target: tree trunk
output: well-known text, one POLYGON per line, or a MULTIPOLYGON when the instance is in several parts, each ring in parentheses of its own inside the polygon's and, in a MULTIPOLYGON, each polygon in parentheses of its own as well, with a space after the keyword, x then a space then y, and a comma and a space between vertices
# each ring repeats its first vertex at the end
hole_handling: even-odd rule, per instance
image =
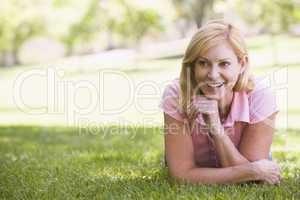
POLYGON ((111 50, 116 48, 113 35, 113 31, 109 30, 107 32, 107 42, 108 40, 107 47, 106 46, 105 50, 111 50))
POLYGON ((204 20, 208 13, 208 12, 212 12, 212 8, 213 6, 214 0, 204 0, 199 2, 202 2, 197 4, 199 5, 197 6, 195 6, 194 11, 194 18, 198 29, 199 28, 202 26, 204 20))
POLYGON ((20 65, 19 54, 19 48, 16 47, 12 52, 12 56, 14 61, 14 65, 20 65))
POLYGON ((7 50, 2 53, 1 65, 4 67, 10 67, 16 64, 16 58, 14 54, 13 55, 12 51, 7 51, 7 50))

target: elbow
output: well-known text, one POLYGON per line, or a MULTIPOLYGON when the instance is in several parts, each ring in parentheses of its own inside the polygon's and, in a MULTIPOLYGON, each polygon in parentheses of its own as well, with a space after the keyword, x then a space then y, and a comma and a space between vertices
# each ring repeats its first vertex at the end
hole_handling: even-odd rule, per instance
POLYGON ((169 168, 169 174, 171 178, 177 181, 184 182, 191 182, 190 176, 189 176, 191 169, 192 171, 192 166, 191 168, 177 168, 175 169, 169 168))
POLYGON ((195 177, 193 177, 194 171, 197 167, 193 161, 179 162, 171 162, 167 160, 168 172, 169 177, 173 180, 182 182, 186 182, 191 183, 195 181, 195 177))
POLYGON ((183 170, 169 168, 169 173, 170 177, 176 180, 184 180, 186 177, 185 176, 187 172, 185 171, 181 171, 183 170))

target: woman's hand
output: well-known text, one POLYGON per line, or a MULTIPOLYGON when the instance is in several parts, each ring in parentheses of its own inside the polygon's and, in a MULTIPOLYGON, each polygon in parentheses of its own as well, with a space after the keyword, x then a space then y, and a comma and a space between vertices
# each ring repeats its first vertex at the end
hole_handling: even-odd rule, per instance
POLYGON ((267 183, 272 184, 279 184, 280 182, 280 169, 278 165, 274 162, 265 159, 263 160, 256 161, 250 164, 255 168, 253 168, 255 173, 255 175, 257 180, 261 180, 267 183))
POLYGON ((198 114, 201 113, 205 122, 207 125, 210 131, 210 134, 213 135, 222 135, 224 131, 220 120, 218 108, 218 102, 215 100, 211 100, 203 96, 197 95, 194 100, 193 103, 195 107, 198 112, 198 114))

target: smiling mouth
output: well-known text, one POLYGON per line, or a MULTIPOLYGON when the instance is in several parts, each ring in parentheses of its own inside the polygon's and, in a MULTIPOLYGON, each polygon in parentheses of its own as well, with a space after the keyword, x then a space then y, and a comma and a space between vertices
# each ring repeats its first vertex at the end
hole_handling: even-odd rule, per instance
POLYGON ((218 82, 214 83, 210 82, 211 83, 207 83, 207 87, 208 86, 212 88, 218 88, 224 85, 224 82, 218 82))

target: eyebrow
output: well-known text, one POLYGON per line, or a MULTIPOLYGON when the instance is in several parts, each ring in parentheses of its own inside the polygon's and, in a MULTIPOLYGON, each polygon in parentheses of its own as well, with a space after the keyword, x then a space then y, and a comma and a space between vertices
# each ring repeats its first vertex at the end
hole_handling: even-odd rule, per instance
MULTIPOLYGON (((218 59, 218 61, 231 60, 230 58, 221 58, 223 59, 218 59)), ((199 57, 198 60, 201 59, 208 61, 210 61, 210 60, 204 57, 199 57)))

